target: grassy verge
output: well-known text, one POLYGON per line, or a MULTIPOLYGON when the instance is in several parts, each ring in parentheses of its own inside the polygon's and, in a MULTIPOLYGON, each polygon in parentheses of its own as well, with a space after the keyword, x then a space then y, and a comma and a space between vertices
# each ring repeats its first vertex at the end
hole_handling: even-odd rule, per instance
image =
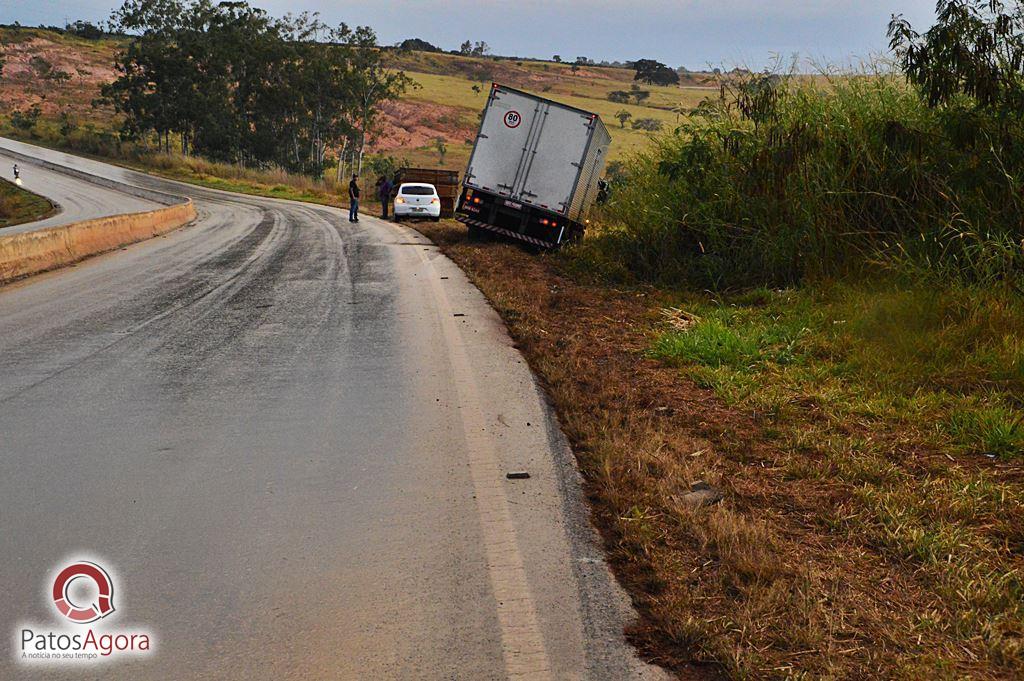
POLYGON ((22 189, 6 180, 0 179, 0 228, 6 227, 43 218, 54 212, 54 205, 43 197, 22 189))
POLYGON ((1024 671, 1022 584, 1024 508, 1021 396, 1024 383, 1024 302, 983 291, 903 288, 895 284, 815 286, 797 290, 759 290, 731 297, 590 285, 567 265, 571 256, 532 256, 511 245, 467 242, 458 224, 417 225, 465 269, 495 305, 550 394, 575 449, 616 574, 632 595, 642 617, 630 634, 645 655, 686 675, 725 674, 732 677, 887 678, 1010 678, 1024 671), (696 479, 723 489, 725 501, 707 508, 691 508, 684 496, 696 479))
MULTIPOLYGON (((261 170, 249 169, 235 165, 213 162, 200 158, 169 154, 145 154, 114 161, 141 171, 200 186, 249 195, 313 203, 347 209, 349 204, 347 196, 347 180, 340 183, 333 177, 316 180, 308 176, 295 174, 280 170, 261 170)), ((374 184, 375 178, 367 172, 360 179, 362 194, 360 213, 377 215, 380 211, 380 202, 376 197, 374 184)))
POLYGON ((204 159, 173 154, 140 154, 130 156, 124 163, 141 170, 173 179, 210 188, 252 195, 308 202, 334 206, 347 205, 347 183, 338 183, 330 176, 319 182, 307 176, 294 174, 281 170, 256 170, 230 164, 212 162, 204 159))

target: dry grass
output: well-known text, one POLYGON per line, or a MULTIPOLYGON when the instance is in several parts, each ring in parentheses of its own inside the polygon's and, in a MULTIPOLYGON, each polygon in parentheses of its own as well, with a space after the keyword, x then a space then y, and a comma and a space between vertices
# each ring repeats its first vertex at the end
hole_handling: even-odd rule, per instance
POLYGON ((341 198, 347 195, 347 180, 340 183, 332 176, 327 176, 322 180, 317 180, 306 175, 290 173, 282 169, 257 169, 235 164, 219 163, 196 157, 186 157, 179 154, 144 153, 133 157, 132 161, 143 168, 169 177, 228 191, 319 203, 327 205, 342 205, 341 198))
POLYGON ((778 415, 746 398, 729 399, 725 391, 652 357, 650 349, 668 328, 692 328, 701 315, 678 315, 670 326, 660 311, 680 301, 655 290, 617 290, 584 284, 563 272, 560 256, 533 256, 512 245, 467 242, 459 225, 443 223, 419 226, 468 272, 505 318, 516 341, 547 388, 575 450, 615 573, 633 597, 642 618, 629 633, 643 654, 686 677, 779 678, 1014 678, 1022 671, 1021 549, 1024 518, 1020 472, 1015 460, 993 463, 965 448, 950 461, 943 452, 924 449, 918 430, 883 413, 864 430, 862 420, 828 412, 826 397, 836 386, 764 381, 763 390, 749 392, 766 404, 785 405, 778 415), (698 478, 724 489, 726 497, 718 506, 694 510, 681 497, 698 478))

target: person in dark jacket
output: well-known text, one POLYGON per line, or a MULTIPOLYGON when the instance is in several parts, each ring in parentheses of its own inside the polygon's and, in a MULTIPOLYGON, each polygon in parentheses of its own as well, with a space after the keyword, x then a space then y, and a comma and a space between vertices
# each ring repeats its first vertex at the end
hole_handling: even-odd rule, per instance
POLYGON ((389 208, 391 201, 391 195, 393 187, 394 186, 389 178, 385 175, 382 179, 379 188, 379 196, 382 206, 382 219, 388 219, 389 208))
POLYGON ((358 178, 357 174, 353 174, 348 190, 350 202, 349 221, 352 222, 358 222, 358 214, 360 190, 357 182, 358 178))

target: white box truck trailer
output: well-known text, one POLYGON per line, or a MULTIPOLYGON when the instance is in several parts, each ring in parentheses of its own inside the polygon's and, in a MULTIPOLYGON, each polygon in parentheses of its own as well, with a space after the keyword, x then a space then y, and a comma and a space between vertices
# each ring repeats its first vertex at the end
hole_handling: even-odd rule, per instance
POLYGON ((611 139, 598 115, 509 87, 493 84, 482 116, 481 125, 464 178, 455 218, 468 225, 471 235, 489 231, 545 248, 551 248, 582 235, 586 221, 585 215, 596 198, 611 139))

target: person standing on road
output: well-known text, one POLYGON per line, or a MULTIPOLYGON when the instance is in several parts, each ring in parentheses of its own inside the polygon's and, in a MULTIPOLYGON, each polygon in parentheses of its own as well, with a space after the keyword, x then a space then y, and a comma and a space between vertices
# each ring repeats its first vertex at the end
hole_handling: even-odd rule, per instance
POLYGON ((391 198, 391 193, 394 186, 386 174, 382 179, 379 189, 379 196, 382 206, 382 219, 387 220, 391 198))
POLYGON ((350 202, 349 221, 352 222, 358 222, 358 214, 360 190, 357 182, 358 176, 354 173, 349 184, 349 190, 348 188, 350 202))
POLYGON ((14 179, 17 180, 20 178, 20 172, 17 164, 15 163, 13 167, 13 171, 14 179))

